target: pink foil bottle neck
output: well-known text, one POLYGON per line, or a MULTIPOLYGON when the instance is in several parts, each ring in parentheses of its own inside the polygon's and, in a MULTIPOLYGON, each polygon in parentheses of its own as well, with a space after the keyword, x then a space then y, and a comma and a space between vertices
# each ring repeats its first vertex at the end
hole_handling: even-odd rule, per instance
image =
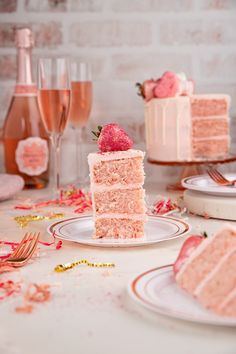
POLYGON ((31 53, 34 42, 33 39, 32 31, 28 28, 22 28, 16 30, 16 44, 18 51, 18 57, 17 64, 18 62, 17 79, 17 86, 18 86, 16 91, 19 93, 19 92, 24 91, 22 87, 19 86, 29 85, 32 86, 34 85, 32 76, 32 72, 31 53))
POLYGON ((15 37, 16 42, 16 46, 19 48, 31 48, 34 46, 34 42, 32 34, 32 31, 28 28, 22 28, 16 30, 16 39, 15 37))

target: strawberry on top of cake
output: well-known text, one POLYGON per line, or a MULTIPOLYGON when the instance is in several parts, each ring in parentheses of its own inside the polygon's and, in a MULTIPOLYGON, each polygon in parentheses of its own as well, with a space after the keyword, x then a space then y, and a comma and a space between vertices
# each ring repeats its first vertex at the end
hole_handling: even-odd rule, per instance
POLYGON ((103 127, 99 126, 98 131, 92 133, 96 136, 99 152, 89 154, 88 159, 89 164, 93 211, 95 226, 94 238, 139 238, 144 236, 144 224, 146 220, 145 192, 142 187, 144 182, 144 173, 143 164, 144 152, 132 149, 133 141, 123 129, 117 123, 111 123, 103 127))
POLYGON ((181 249, 178 257, 173 267, 176 281, 178 285, 194 297, 204 306, 221 315, 236 317, 236 229, 229 225, 223 228, 211 238, 204 238, 203 236, 193 235, 186 240, 181 249))
POLYGON ((160 98, 158 99, 180 96, 184 96, 193 94, 194 88, 194 84, 193 80, 188 80, 184 73, 175 73, 170 71, 166 71, 160 78, 156 79, 145 80, 142 84, 138 83, 136 85, 139 90, 138 94, 143 97, 143 99, 147 102, 154 98, 160 98))

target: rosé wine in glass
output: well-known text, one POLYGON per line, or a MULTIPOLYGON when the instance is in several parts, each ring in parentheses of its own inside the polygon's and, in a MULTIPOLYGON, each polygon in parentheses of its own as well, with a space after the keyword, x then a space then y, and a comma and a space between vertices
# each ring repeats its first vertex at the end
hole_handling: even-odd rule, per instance
POLYGON ((42 113, 42 118, 46 129, 49 134, 62 134, 64 130, 66 125, 69 107, 70 97, 70 90, 46 89, 40 89, 39 92, 39 101, 40 109, 42 113))
POLYGON ((80 62, 72 61, 70 66, 71 82, 71 103, 69 115, 69 121, 71 125, 75 132, 76 142, 76 158, 77 164, 76 168, 78 181, 76 182, 80 187, 84 187, 88 178, 88 172, 87 161, 83 152, 82 130, 86 125, 88 121, 90 115, 92 104, 92 90, 91 71, 88 63, 84 62, 80 62))
POLYGON ((43 122, 46 130, 50 138, 53 156, 53 171, 52 180, 53 198, 59 198, 60 194, 60 156, 61 138, 67 122, 70 102, 70 84, 68 67, 66 58, 45 58, 39 60, 38 69, 38 86, 39 90, 38 95, 38 100, 43 122))
POLYGON ((71 103, 69 117, 70 123, 74 128, 81 127, 85 126, 88 120, 90 114, 92 102, 92 82, 90 81, 72 81, 71 84, 71 103))

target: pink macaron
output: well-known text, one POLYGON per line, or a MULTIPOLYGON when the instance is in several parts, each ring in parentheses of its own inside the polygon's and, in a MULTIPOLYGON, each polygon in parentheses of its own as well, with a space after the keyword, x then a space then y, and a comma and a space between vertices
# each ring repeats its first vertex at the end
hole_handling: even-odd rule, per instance
POLYGON ((155 88, 153 90, 154 97, 158 98, 162 98, 175 97, 178 93, 179 91, 180 81, 176 74, 172 72, 168 71, 166 71, 159 80, 157 80, 155 88))

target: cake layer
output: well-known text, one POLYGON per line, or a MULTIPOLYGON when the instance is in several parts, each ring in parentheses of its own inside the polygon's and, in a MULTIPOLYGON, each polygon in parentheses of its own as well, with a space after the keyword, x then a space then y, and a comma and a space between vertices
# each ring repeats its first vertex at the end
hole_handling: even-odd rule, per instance
POLYGON ((210 272, 211 272, 225 254, 231 250, 236 247, 236 232, 232 227, 227 227, 221 231, 211 238, 206 240, 200 244, 196 250, 188 259, 184 264, 176 276, 176 280, 179 285, 186 290, 192 294, 193 294, 197 287, 200 283, 206 276, 210 272))
POLYGON ((223 95, 217 94, 211 95, 206 94, 204 95, 193 95, 191 98, 191 111, 192 117, 196 117, 217 116, 221 116, 228 115, 229 105, 230 101, 230 97, 227 95, 223 95))
POLYGON ((192 149, 193 153, 193 157, 198 158, 204 157, 206 158, 210 157, 215 158, 219 157, 224 156, 228 153, 229 149, 229 137, 227 134, 226 136, 220 137, 214 137, 207 139, 193 139, 193 144, 192 149))
POLYGON ((194 294, 200 302, 205 306, 209 308, 214 309, 218 307, 223 301, 228 294, 233 290, 236 285, 236 275, 235 271, 236 259, 236 248, 231 251, 225 254, 224 256, 217 265, 204 279, 198 286, 195 291, 194 294))
POLYGON ((125 185, 134 184, 138 184, 142 185, 144 182, 143 157, 138 156, 138 157, 109 160, 101 161, 94 163, 90 170, 91 186, 92 190, 95 186, 102 186, 100 185, 109 186, 113 186, 117 184, 125 185))
POLYGON ((95 233, 94 238, 113 238, 117 239, 136 238, 140 238, 144 236, 144 221, 140 220, 125 219, 107 218, 109 219, 102 218, 101 219, 97 219, 95 222, 95 233))
POLYGON ((207 137, 207 138, 220 136, 225 135, 226 137, 229 133, 229 124, 228 117, 213 118, 211 117, 212 118, 208 118, 200 119, 202 118, 194 119, 193 118, 192 125, 192 130, 193 138, 203 138, 207 137))
POLYGON ((144 194, 144 190, 141 188, 138 189, 117 189, 108 191, 98 192, 94 192, 94 205, 96 214, 111 213, 118 213, 123 214, 121 213, 132 214, 145 214, 144 194))

